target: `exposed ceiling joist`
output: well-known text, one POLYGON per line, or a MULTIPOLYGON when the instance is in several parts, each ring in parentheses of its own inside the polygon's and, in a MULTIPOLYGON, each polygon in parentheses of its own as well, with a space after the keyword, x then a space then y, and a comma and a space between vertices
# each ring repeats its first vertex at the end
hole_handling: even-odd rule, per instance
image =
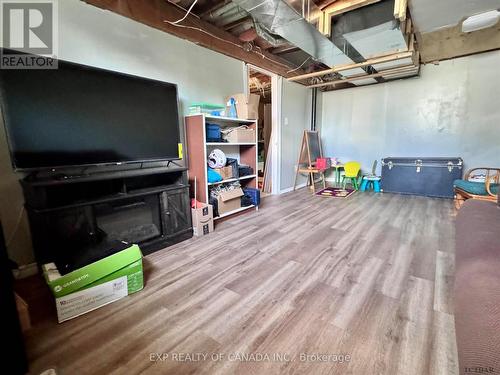
POLYGON ((321 83, 306 86, 312 88, 324 87, 331 86, 353 82, 370 78, 385 77, 391 78, 391 77, 405 73, 418 72, 419 67, 412 64, 392 69, 377 73, 357 76, 344 79, 340 79, 321 83))
POLYGON ((317 77, 348 70, 356 68, 360 68, 376 64, 389 62, 409 58, 413 58, 414 52, 412 51, 403 52, 387 55, 370 59, 360 63, 340 65, 336 66, 332 68, 315 72, 303 74, 288 78, 289 81, 297 81, 314 77, 317 77))
POLYGON ((208 4, 203 8, 198 11, 199 16, 203 18, 204 17, 208 15, 212 12, 214 12, 224 7, 230 3, 230 0, 225 0, 223 1, 218 1, 208 2, 208 4))
POLYGON ((181 38, 226 55, 260 67, 285 77, 291 75, 287 72, 292 68, 288 62, 281 58, 262 50, 256 50, 248 51, 244 49, 244 44, 235 36, 197 17, 190 15, 181 23, 177 26, 167 22, 177 21, 185 16, 185 12, 177 6, 165 0, 138 1, 134 0, 82 0, 87 3, 113 12, 181 38))
POLYGON ((248 22, 252 22, 252 18, 249 16, 247 16, 224 25, 223 28, 226 31, 230 30, 248 22))
POLYGON ((382 0, 337 0, 332 3, 326 7, 321 9, 330 15, 333 16, 340 14, 362 7, 381 1, 382 0))
POLYGON ((281 46, 270 49, 269 52, 273 54, 281 54, 295 52, 300 50, 299 48, 293 45, 283 45, 285 46, 281 46))

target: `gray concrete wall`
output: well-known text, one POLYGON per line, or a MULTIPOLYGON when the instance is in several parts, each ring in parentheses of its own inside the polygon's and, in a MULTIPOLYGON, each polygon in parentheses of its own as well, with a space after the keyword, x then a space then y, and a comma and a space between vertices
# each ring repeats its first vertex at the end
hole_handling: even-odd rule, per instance
POLYGON ((390 156, 462 156, 467 168, 478 166, 500 166, 500 76, 497 71, 500 64, 500 51, 496 51, 443 62, 438 65, 427 65, 422 67, 421 77, 371 86, 323 93, 322 98, 322 138, 326 156, 338 157, 343 161, 356 160, 361 162, 365 171, 369 171, 374 160, 390 156))
MULTIPOLYGON (((59 57, 65 60, 174 83, 178 85, 181 108, 181 113, 185 113, 190 103, 194 101, 205 101, 222 104, 225 97, 231 94, 243 92, 243 66, 241 62, 117 15, 89 5, 77 0, 59 1, 59 57)), ((18 181, 19 175, 13 174, 2 122, 0 130, 0 215, 6 238, 11 239, 8 250, 10 257, 20 264, 27 264, 34 261, 26 216, 24 212, 18 230, 14 232, 23 204, 22 194, 18 181)))

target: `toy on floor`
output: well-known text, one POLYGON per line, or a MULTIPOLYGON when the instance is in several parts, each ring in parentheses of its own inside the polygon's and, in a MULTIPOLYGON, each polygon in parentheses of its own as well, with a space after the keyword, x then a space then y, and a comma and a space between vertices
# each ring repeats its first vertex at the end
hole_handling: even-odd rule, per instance
POLYGON ((373 186, 374 193, 375 192, 381 192, 380 185, 380 183, 381 177, 376 175, 377 160, 375 160, 372 166, 372 173, 363 177, 362 183, 360 189, 360 191, 364 191, 368 190, 373 186))
POLYGON ((328 188, 323 189, 315 194, 318 196, 326 197, 345 198, 349 196, 355 192, 355 190, 351 189, 346 189, 330 187, 326 187, 328 188))

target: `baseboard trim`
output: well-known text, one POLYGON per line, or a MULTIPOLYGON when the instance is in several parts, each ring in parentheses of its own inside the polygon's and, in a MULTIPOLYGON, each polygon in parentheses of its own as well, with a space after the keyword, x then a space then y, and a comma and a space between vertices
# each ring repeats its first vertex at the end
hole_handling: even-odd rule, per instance
MULTIPOLYGON (((294 189, 293 185, 292 187, 280 190, 280 193, 278 194, 284 194, 290 192, 294 190, 294 189)), ((296 186, 296 189, 301 189, 307 186, 307 182, 305 182, 296 186)))
MULTIPOLYGON (((279 194, 284 194, 290 192, 294 190, 294 189, 293 185, 292 187, 280 190, 279 194)), ((307 181, 298 185, 297 185, 295 189, 300 189, 304 188, 308 186, 307 181)), ((316 179, 315 182, 315 184, 321 182, 321 179, 316 179)))
POLYGON ((13 275, 15 279, 22 279, 31 276, 36 275, 38 272, 38 267, 37 263, 30 263, 32 264, 22 265, 18 267, 19 268, 13 270, 13 275))

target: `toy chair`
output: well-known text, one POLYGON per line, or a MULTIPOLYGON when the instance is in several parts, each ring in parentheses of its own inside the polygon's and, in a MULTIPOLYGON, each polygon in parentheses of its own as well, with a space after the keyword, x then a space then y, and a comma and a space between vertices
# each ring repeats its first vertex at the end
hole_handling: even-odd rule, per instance
POLYGON ((478 168, 474 168, 466 172, 464 179, 454 181, 455 202, 458 209, 466 199, 475 199, 496 202, 497 199, 498 189, 500 189, 500 168, 491 168, 482 167, 478 168), (475 171, 481 171, 481 178, 479 179, 471 173, 475 171))
POLYGON ((376 193, 381 191, 380 187, 380 183, 381 177, 376 175, 377 160, 375 160, 372 166, 372 170, 371 174, 364 176, 361 184, 360 191, 365 191, 366 189, 370 189, 370 186, 373 185, 373 189, 376 193))
POLYGON ((355 161, 351 161, 344 164, 344 172, 345 172, 342 178, 342 183, 344 190, 346 186, 346 179, 350 179, 353 186, 355 190, 358 190, 358 175, 360 171, 361 167, 360 163, 355 161))

